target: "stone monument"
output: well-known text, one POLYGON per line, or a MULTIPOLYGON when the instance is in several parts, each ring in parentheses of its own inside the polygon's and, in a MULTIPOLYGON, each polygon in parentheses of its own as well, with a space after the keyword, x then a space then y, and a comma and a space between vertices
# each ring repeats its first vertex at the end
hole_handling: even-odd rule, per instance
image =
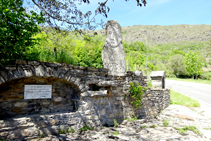
POLYGON ((124 76, 125 74, 125 55, 123 46, 122 41, 121 27, 117 21, 115 20, 109 20, 111 21, 107 21, 106 29, 106 33, 107 35, 106 40, 102 53, 102 59, 104 67, 105 68, 109 69, 108 74, 111 75, 124 76))

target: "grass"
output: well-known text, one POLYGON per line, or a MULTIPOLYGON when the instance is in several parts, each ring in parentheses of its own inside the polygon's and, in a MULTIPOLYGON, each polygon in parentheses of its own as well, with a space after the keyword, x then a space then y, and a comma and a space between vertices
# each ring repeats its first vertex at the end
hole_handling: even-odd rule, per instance
POLYGON ((58 134, 66 134, 67 133, 65 129, 61 129, 63 130, 59 130, 58 134))
POLYGON ((140 128, 145 129, 143 128, 148 128, 148 126, 143 126, 140 128))
POLYGON ((114 124, 114 127, 117 127, 119 125, 117 121, 116 120, 116 119, 113 120, 114 124))
POLYGON ((183 134, 187 132, 187 130, 192 131, 198 135, 200 134, 200 131, 194 126, 186 126, 182 128, 174 128, 180 131, 178 132, 181 134, 183 134))
POLYGON ((112 134, 114 135, 118 135, 119 133, 120 132, 116 131, 112 134))
POLYGON ((202 128, 206 130, 211 130, 211 128, 202 128))
POLYGON ((169 121, 168 120, 165 120, 164 119, 163 124, 166 128, 169 124, 169 121))
POLYGON ((74 133, 76 131, 72 128, 71 128, 67 131, 70 133, 74 133))
MULTIPOLYGON (((45 136, 45 134, 41 134, 40 137, 40 138, 44 138, 45 136)), ((0 139, 0 141, 1 141, 1 140, 0 139)))
POLYGON ((125 119, 128 121, 133 121, 138 120, 137 116, 133 116, 135 117, 131 117, 130 119, 128 118, 125 119))
POLYGON ((176 92, 172 90, 170 92, 171 97, 170 100, 170 104, 180 105, 188 107, 200 107, 200 103, 198 101, 186 96, 176 92))
POLYGON ((81 128, 79 130, 80 132, 89 130, 93 130, 95 128, 93 127, 87 126, 86 122, 85 125, 81 128))
POLYGON ((152 128, 158 127, 157 126, 153 124, 151 127, 152 128))
POLYGON ((177 78, 173 77, 175 78, 169 78, 169 77, 166 79, 173 80, 182 81, 191 82, 198 83, 207 84, 211 84, 211 80, 198 79, 194 80, 189 78, 177 78))

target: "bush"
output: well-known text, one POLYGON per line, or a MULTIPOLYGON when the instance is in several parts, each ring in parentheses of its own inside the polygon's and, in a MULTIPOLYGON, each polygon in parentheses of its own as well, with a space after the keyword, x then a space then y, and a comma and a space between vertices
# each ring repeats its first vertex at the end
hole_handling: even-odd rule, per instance
POLYGON ((141 100, 144 93, 144 91, 148 90, 147 89, 141 86, 137 83, 136 82, 132 82, 131 84, 130 82, 130 88, 129 92, 130 92, 129 96, 133 99, 132 100, 131 104, 135 105, 137 107, 141 107, 141 100))

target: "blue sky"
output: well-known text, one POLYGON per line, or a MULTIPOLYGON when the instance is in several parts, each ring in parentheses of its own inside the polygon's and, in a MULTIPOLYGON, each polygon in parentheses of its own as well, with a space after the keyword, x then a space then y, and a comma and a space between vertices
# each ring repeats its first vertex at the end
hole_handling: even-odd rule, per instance
POLYGON ((122 0, 115 0, 114 2, 110 0, 108 4, 108 5, 111 9, 111 10, 108 15, 107 19, 105 18, 104 20, 116 20, 120 23, 121 26, 143 25, 165 25, 186 24, 207 24, 211 25, 211 0, 147 0, 147 4, 146 7, 138 7, 136 6, 136 2, 135 0, 131 0, 127 2, 126 2, 122 0))
MULTIPOLYGON (((144 25, 164 25, 187 24, 207 24, 211 25, 211 0, 147 0, 147 4, 146 7, 138 7, 136 1, 137 0, 130 0, 127 2, 124 0, 114 0, 109 0, 107 5, 109 6, 111 10, 108 14, 108 18, 106 18, 102 16, 101 15, 97 16, 99 22, 101 18, 102 19, 106 22, 108 20, 117 20, 120 24, 121 26, 144 25)), ((83 5, 79 7, 84 11, 91 10, 94 12, 98 4, 97 4, 99 0, 91 0, 91 4, 87 5, 83 5)), ((26 0, 29 1, 31 0, 26 0)))

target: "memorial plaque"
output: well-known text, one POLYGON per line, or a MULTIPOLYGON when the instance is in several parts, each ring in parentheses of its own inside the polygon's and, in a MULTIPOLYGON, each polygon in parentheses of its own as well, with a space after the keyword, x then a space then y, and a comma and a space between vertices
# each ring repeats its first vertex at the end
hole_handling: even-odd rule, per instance
POLYGON ((25 85, 24 88, 24 99, 47 99, 52 97, 52 85, 25 85))

